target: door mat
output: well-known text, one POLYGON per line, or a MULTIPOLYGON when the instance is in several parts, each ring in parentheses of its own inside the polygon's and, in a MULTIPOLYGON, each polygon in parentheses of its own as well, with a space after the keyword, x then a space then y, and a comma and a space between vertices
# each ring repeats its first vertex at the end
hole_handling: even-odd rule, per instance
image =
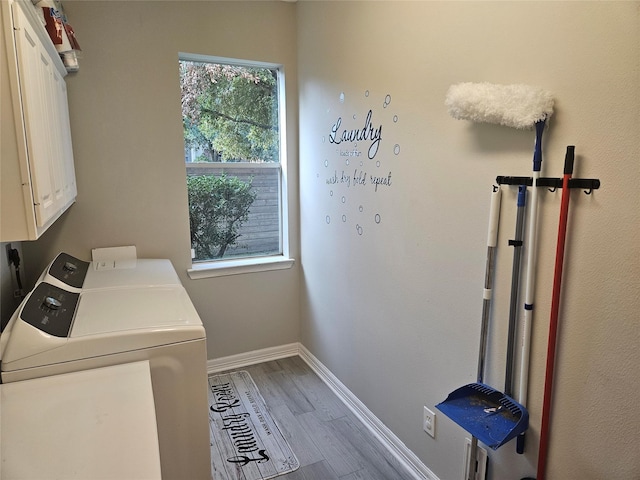
POLYGON ((267 480, 294 471, 299 467, 299 462, 268 410, 264 400, 249 373, 245 371, 209 376, 209 418, 211 438, 212 473, 214 480, 267 480))

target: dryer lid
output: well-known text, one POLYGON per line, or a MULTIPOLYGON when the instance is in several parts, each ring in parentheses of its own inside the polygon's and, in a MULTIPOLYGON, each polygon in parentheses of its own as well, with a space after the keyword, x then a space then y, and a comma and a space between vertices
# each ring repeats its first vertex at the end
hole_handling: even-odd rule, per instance
POLYGON ((166 259, 136 259, 123 266, 114 263, 113 267, 104 268, 100 267, 101 264, 94 262, 88 272, 83 287, 86 291, 88 289, 139 286, 157 286, 182 285, 178 276, 170 260, 166 259))

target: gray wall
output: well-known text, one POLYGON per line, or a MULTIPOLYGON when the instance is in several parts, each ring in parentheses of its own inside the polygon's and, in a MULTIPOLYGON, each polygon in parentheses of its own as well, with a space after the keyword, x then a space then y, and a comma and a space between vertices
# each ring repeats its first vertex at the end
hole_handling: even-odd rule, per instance
MULTIPOLYGON (((475 379, 489 192, 497 174, 526 175, 530 172, 533 133, 453 121, 442 105, 447 86, 460 81, 535 84, 555 92, 556 112, 546 133, 543 175, 560 176, 566 144, 577 145, 576 176, 601 178, 604 187, 591 196, 573 192, 566 260, 549 478, 639 478, 635 434, 640 428, 636 415, 638 349, 639 207, 635 189, 640 180, 638 135, 640 103, 638 2, 186 2, 125 2, 71 1, 64 4, 83 48, 80 72, 68 80, 79 194, 77 203, 37 242, 23 243, 24 260, 32 278, 60 250, 88 259, 92 247, 136 244, 140 256, 171 258, 206 325, 210 359, 300 340, 341 379, 442 480, 462 478, 463 431, 438 414, 436 440, 421 431, 422 405, 432 406, 453 389, 475 379), (190 263, 186 193, 181 135, 177 57, 179 51, 284 63, 287 77, 292 245, 297 264, 290 270, 192 281, 184 274, 190 263), (325 164, 359 167, 359 158, 349 165, 326 143, 331 126, 340 114, 346 123, 360 123, 370 107, 374 112, 373 122, 384 126, 379 165, 362 162, 369 175, 392 176, 392 186, 329 185, 325 164), (300 175, 298 166, 297 111, 300 115, 300 175)), ((526 456, 516 457, 511 444, 492 454, 492 478, 518 478, 535 470, 559 195, 542 192, 538 276, 530 386, 531 433, 526 456)), ((487 381, 501 386, 511 250, 500 249, 487 381)), ((502 245, 512 234, 514 193, 506 188, 501 226, 502 245)))
MULTIPOLYGON (((288 138, 289 176, 297 179, 297 103, 295 5, 279 2, 117 2, 74 1, 63 4, 83 48, 79 73, 68 76, 68 86, 78 188, 77 203, 39 241, 25 244, 25 261, 32 278, 60 250, 90 260, 90 248, 123 245, 136 245, 139 257, 171 259, 194 303, 207 329, 209 359, 297 341, 299 318, 299 265, 288 270, 191 281, 185 274, 190 264, 189 231, 181 118, 178 67, 178 51, 284 64, 286 79, 287 121, 291 132, 288 138)), ((297 183, 290 182, 290 240, 292 257, 298 258, 297 183)))
MULTIPOLYGON (((303 343, 365 403, 442 480, 462 479, 464 431, 438 413, 435 440, 421 430, 422 409, 445 399, 449 391, 475 380, 480 324, 490 190, 497 175, 530 175, 534 133, 491 125, 474 125, 450 118, 443 103, 449 85, 464 81, 538 85, 554 93, 558 102, 544 138, 543 176, 561 176, 566 145, 576 145, 575 177, 602 179, 602 189, 589 196, 572 191, 563 288, 548 479, 640 478, 640 462, 635 437, 640 428, 637 411, 640 329, 638 325, 640 262, 640 204, 635 193, 640 177, 639 67, 640 33, 639 2, 298 2, 300 113, 300 187, 304 293, 301 331, 303 343), (370 142, 331 144, 328 137, 338 117, 342 117, 341 129, 362 128, 370 108, 374 127, 382 126, 382 140, 374 160, 344 154, 355 150, 366 153, 370 142), (354 170, 392 179, 390 187, 342 183, 342 171, 353 178, 354 170)), ((530 391, 531 428, 526 456, 516 456, 512 443, 491 454, 491 479, 519 478, 535 473, 560 193, 541 192, 536 307, 534 319, 530 391)), ((503 389, 512 252, 506 241, 514 235, 515 189, 505 188, 486 381, 503 389)))
POLYGON ((23 290, 27 291, 25 285, 24 263, 22 260, 22 253, 21 242, 12 242, 10 243, 0 243, 0 324, 3 328, 9 320, 20 303, 20 299, 14 297, 14 293, 18 288, 17 279, 15 275, 15 270, 13 265, 9 265, 7 250, 8 247, 18 250, 21 260, 19 269, 21 281, 23 282, 23 290))

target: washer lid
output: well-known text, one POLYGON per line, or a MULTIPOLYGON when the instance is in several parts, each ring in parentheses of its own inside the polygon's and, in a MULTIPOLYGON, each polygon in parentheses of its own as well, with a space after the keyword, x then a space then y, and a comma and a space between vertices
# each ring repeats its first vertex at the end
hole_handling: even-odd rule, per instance
POLYGON ((165 327, 202 326, 202 323, 185 289, 181 286, 157 286, 153 287, 133 287, 121 289, 88 290, 81 293, 75 319, 71 331, 70 338, 111 333, 130 330, 154 330, 165 327))

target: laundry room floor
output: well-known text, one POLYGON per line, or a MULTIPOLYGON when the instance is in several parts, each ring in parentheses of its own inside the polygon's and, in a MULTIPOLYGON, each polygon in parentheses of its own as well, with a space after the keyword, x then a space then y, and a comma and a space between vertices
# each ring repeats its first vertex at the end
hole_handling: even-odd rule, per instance
POLYGON ((299 356, 282 359, 236 369, 249 371, 272 414, 292 448, 300 463, 300 469, 276 478, 284 480, 409 480, 413 478, 381 444, 331 390, 310 368, 299 356))

